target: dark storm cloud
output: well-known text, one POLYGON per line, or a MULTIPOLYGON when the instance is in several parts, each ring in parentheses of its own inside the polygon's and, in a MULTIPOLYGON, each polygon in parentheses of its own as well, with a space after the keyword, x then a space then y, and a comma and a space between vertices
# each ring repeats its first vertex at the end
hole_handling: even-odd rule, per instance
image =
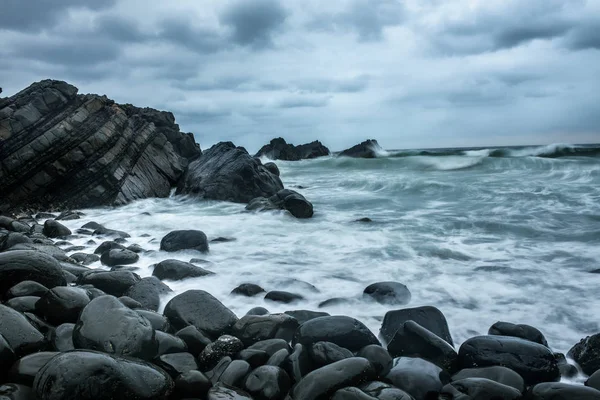
POLYGON ((183 17, 163 19, 160 24, 160 30, 157 38, 169 41, 187 48, 192 51, 199 53, 213 53, 220 50, 224 50, 227 45, 226 39, 218 32, 213 29, 205 27, 195 27, 191 19, 183 17))
POLYGON ((313 79, 300 81, 295 83, 298 90, 317 93, 356 93, 364 91, 368 87, 369 81, 369 76, 365 75, 361 75, 350 79, 313 79))
POLYGON ((281 28, 288 15, 288 11, 282 7, 281 2, 274 0, 253 0, 251 1, 241 0, 235 2, 230 6, 221 14, 220 19, 221 23, 232 29, 232 38, 235 43, 244 46, 251 46, 258 49, 272 47, 272 36, 274 32, 281 28))
POLYGON ((215 90, 234 91, 239 91, 246 85, 252 82, 254 78, 249 75, 226 75, 211 79, 196 80, 181 82, 176 82, 173 86, 186 90, 211 91, 215 90))
POLYGON ((574 50, 578 50, 593 49, 600 50, 600 18, 596 20, 587 22, 581 24, 575 29, 571 33, 566 39, 567 47, 574 50))
POLYGON ((38 39, 24 41, 13 47, 12 51, 12 55, 20 58, 40 61, 55 65, 68 65, 78 67, 82 67, 115 60, 119 57, 120 51, 120 45, 111 41, 91 39, 85 38, 57 38, 44 40, 38 39))
POLYGON ((95 21, 94 34, 108 37, 116 41, 125 43, 130 42, 142 42, 152 38, 152 35, 142 32, 137 21, 130 18, 125 18, 114 15, 104 15, 99 17, 95 21))
POLYGON ((402 22, 404 14, 404 9, 401 2, 394 0, 352 0, 346 9, 336 13, 326 14, 317 14, 312 21, 308 25, 310 29, 329 31, 333 32, 338 31, 354 31, 362 41, 374 41, 381 40, 383 36, 383 31, 386 26, 398 25, 402 22))
POLYGON ((329 97, 318 97, 296 96, 291 96, 280 100, 277 103, 277 107, 286 109, 287 108, 319 108, 327 106, 330 99, 329 97))
POLYGON ((3 0, 0 4, 0 30, 4 29, 27 32, 26 31, 38 32, 44 29, 53 27, 62 18, 69 8, 84 8, 94 10, 98 10, 112 7, 116 2, 116 0, 3 0))

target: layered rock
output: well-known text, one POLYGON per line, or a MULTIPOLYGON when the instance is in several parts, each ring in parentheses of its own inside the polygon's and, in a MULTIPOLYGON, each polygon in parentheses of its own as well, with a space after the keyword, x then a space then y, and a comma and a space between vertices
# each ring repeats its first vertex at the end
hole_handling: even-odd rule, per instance
POLYGON ((51 208, 71 208, 118 204, 145 197, 166 197, 185 169, 189 160, 199 155, 200 151, 191 134, 181 133, 171 113, 146 108, 142 109, 129 105, 119 105, 106 97, 92 94, 78 96, 76 87, 61 81, 45 80, 35 83, 11 97, 0 99, 0 191, 3 195, 0 206, 5 209, 30 207, 51 208))
POLYGON ((310 159, 330 155, 330 150, 319 141, 313 141, 313 142, 297 146, 288 143, 282 138, 275 138, 270 141, 270 143, 264 146, 256 153, 255 157, 266 157, 270 159, 276 160, 297 161, 303 159, 310 159))

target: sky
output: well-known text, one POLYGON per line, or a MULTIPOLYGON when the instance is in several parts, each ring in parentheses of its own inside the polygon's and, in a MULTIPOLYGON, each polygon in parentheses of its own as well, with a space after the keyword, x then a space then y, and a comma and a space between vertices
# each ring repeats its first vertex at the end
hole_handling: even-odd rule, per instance
POLYGON ((36 81, 49 78, 64 80, 78 87, 81 93, 105 94, 118 102, 172 111, 183 131, 193 132, 202 149, 220 141, 231 141, 254 152, 275 136, 297 145, 319 139, 334 152, 373 137, 385 148, 412 148, 600 142, 600 0, 176 0, 1 0, 0 25, 0 96, 11 96, 36 81))

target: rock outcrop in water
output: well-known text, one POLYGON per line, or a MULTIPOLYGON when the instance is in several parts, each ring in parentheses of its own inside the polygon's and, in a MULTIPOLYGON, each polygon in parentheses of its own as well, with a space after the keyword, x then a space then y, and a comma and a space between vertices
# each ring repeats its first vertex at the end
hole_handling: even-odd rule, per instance
POLYGON ((303 159, 310 159, 330 155, 330 150, 319 141, 313 141, 313 142, 297 146, 288 143, 282 138, 275 138, 270 141, 270 143, 262 147, 254 157, 266 157, 274 160, 297 161, 303 159))
POLYGON ((377 141, 373 139, 370 139, 363 142, 341 152, 339 156, 351 157, 356 158, 377 158, 377 152, 382 150, 377 141))
POLYGON ((236 147, 232 142, 220 142, 207 150, 196 160, 191 162, 177 189, 177 194, 188 194, 207 199, 222 200, 243 203, 247 203, 257 197, 270 197, 283 189, 283 185, 279 177, 267 169, 260 160, 249 155, 243 147, 236 147))
POLYGON ((166 197, 178 181, 191 159, 199 156, 201 152, 192 135, 180 132, 172 114, 151 109, 118 104, 104 96, 91 94, 77 95, 77 88, 63 81, 46 80, 35 83, 10 98, 0 98, 0 177, 1 209, 36 207, 47 209, 87 207, 125 203, 137 199, 149 197, 166 197))

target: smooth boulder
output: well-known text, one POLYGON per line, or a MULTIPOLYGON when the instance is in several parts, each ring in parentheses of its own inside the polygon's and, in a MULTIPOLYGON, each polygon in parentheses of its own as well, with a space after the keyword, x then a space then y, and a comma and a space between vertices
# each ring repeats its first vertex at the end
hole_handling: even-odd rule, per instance
POLYGON ((441 392, 441 398, 451 400, 488 400, 492 399, 496 400, 518 400, 522 399, 522 393, 511 386, 504 385, 494 381, 483 378, 467 378, 462 380, 454 381, 444 386, 441 392))
POLYGON ((50 219, 45 221, 43 228, 43 234, 48 237, 52 238, 65 237, 71 235, 71 230, 57 221, 50 219))
POLYGON ((190 278, 201 277, 209 275, 214 275, 214 272, 209 271, 190 263, 172 259, 161 261, 161 262, 155 265, 152 275, 162 280, 182 280, 190 278))
POLYGON ((57 325, 65 323, 72 323, 76 322, 81 312, 91 300, 86 290, 75 287, 56 287, 44 294, 36 304, 36 311, 52 324, 57 325))
POLYGON ((237 337, 243 342, 246 347, 262 340, 278 338, 290 341, 299 325, 296 319, 286 314, 272 314, 270 315, 247 315, 238 320, 232 327, 232 335, 237 337))
POLYGON ((45 337, 39 330, 34 327, 24 315, 6 306, 0 304, 0 336, 3 337, 15 354, 19 357, 42 350, 46 345, 45 337))
POLYGON ((158 310, 160 303, 160 296, 167 295, 173 291, 169 287, 157 278, 153 276, 143 278, 131 286, 124 295, 137 301, 145 308, 154 311, 158 310))
POLYGON ((317 342, 326 341, 334 343, 351 351, 356 351, 370 344, 379 344, 379 342, 370 330, 361 322, 353 318, 346 316, 327 316, 309 320, 302 324, 297 330, 292 341, 293 344, 300 343, 304 345, 310 345, 317 342))
POLYGON ((136 263, 140 259, 138 254, 126 249, 113 249, 103 253, 100 258, 101 263, 108 266, 127 265, 136 263))
POLYGON ((364 289, 363 294, 365 297, 370 298, 381 304, 392 305, 404 305, 409 303, 411 299, 411 294, 408 288, 402 283, 390 281, 380 282, 371 284, 364 289))
POLYGON ((130 271, 97 271, 91 271, 80 276, 77 282, 78 285, 92 285, 96 288, 101 290, 107 294, 117 297, 121 297, 135 284, 140 281, 141 278, 136 274, 130 271))
POLYGON ((33 250, 16 250, 7 252, 0 253, 0 297, 4 295, 11 287, 23 281, 34 281, 46 287, 51 288, 58 286, 66 286, 66 281, 60 263, 53 257, 42 252, 33 250))
POLYGON ((548 346, 547 340, 541 332, 536 328, 529 325, 521 324, 515 324, 507 322, 498 321, 489 328, 488 333, 489 335, 508 336, 518 337, 527 340, 547 346, 548 346))
POLYGON ((453 341, 449 331, 448 325, 445 317, 441 311, 435 307, 429 306, 410 308, 389 311, 385 314, 380 331, 380 336, 383 342, 387 343, 391 340, 398 329, 408 320, 412 320, 441 338, 453 346, 453 341))
POLYGON ((596 400, 600 399, 600 391, 589 387, 564 383, 554 382, 550 383, 541 383, 536 385, 527 392, 527 400, 596 400))
POLYGON ((169 232, 166 236, 162 238, 160 245, 160 250, 171 252, 183 250, 195 250, 204 253, 208 252, 209 250, 208 240, 204 232, 197 230, 178 230, 169 232))
POLYGON ((314 213, 314 208, 311 202, 307 200, 304 196, 297 192, 289 189, 282 189, 272 196, 268 198, 260 197, 252 199, 246 207, 246 209, 251 211, 256 210, 260 211, 273 210, 286 210, 295 217, 300 219, 311 218, 314 213))

